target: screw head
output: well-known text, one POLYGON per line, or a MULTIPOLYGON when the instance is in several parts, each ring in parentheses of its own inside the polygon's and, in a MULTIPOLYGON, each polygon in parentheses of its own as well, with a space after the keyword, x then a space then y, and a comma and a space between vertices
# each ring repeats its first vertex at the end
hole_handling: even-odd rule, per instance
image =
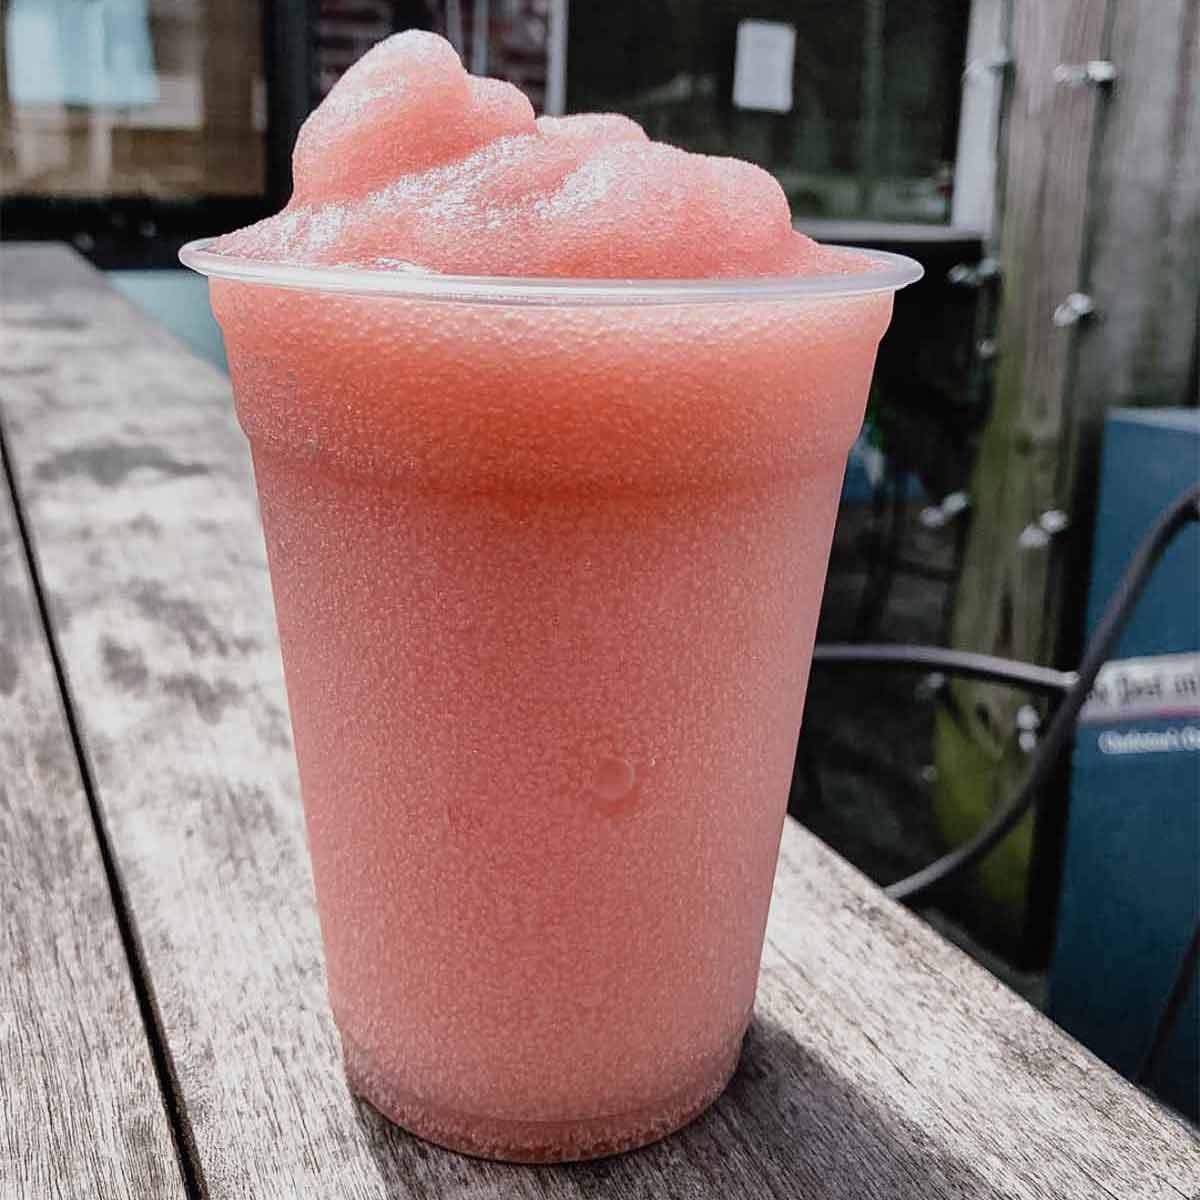
POLYGON ((1026 551, 1044 548, 1050 541, 1050 535, 1038 525, 1031 523, 1024 528, 1018 537, 1017 542, 1018 548, 1026 551))
POLYGON ((919 681, 915 689, 915 696, 918 700, 927 701, 941 694, 947 686, 947 678, 942 672, 930 672, 919 681))
POLYGON ((941 510, 948 519, 960 514, 970 506, 970 496, 964 491, 960 490, 948 494, 942 501, 941 510))
POLYGON ((1026 731, 1036 731, 1041 725, 1040 715, 1035 707, 1030 704, 1022 704, 1016 714, 1016 723, 1019 730, 1026 731))
POLYGON ((1093 315, 1095 311, 1095 304, 1093 299, 1090 295, 1080 292, 1072 292, 1058 305, 1054 311, 1052 318, 1054 325, 1061 328, 1076 324, 1083 318, 1093 315))
POLYGON ((1057 509, 1052 509, 1042 513, 1038 519, 1038 524, 1049 536, 1054 536, 1066 530, 1070 523, 1069 517, 1064 511, 1057 509))

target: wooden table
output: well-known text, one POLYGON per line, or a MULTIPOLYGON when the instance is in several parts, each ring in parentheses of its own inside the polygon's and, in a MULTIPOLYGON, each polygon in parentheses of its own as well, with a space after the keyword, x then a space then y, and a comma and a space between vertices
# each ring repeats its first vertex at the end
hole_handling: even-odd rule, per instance
POLYGON ((0 253, 0 402, 5 472, 0 483, 0 1195, 6 1200, 93 1197, 283 1198, 490 1197, 789 1198, 1103 1197, 1180 1199, 1200 1196, 1200 1146, 1192 1131, 1125 1082, 791 821, 785 831, 755 1018, 739 1072, 724 1099, 684 1132, 642 1152, 577 1167, 525 1168, 477 1162, 438 1150, 390 1126, 348 1093, 329 1015, 266 567, 246 449, 232 412, 227 381, 113 293, 98 274, 62 247, 7 246, 0 253))

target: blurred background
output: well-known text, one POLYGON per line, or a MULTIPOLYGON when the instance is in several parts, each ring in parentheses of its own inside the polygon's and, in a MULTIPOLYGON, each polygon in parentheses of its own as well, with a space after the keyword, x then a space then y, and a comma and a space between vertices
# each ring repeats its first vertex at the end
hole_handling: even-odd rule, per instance
MULTIPOLYGON (((300 122, 352 62, 382 36, 416 26, 447 35, 470 69, 520 85, 539 111, 616 110, 637 118, 654 138, 759 162, 781 181, 799 228, 824 240, 901 250, 925 264, 926 280, 901 294, 881 355, 866 424, 849 462, 820 631, 823 644, 945 647, 1071 670, 1154 516, 1200 475, 1200 1, 1160 0, 531 0, 3 0, 0 11, 0 231, 5 239, 65 239, 201 355, 224 364, 203 281, 176 268, 182 242, 253 221, 287 202, 290 149, 300 122)), ((1200 535, 1194 526, 1173 541, 1036 806, 983 862, 921 901, 926 918, 1128 1075, 1142 1070, 1174 981, 1184 986, 1149 1083, 1181 1110, 1198 1115, 1195 940, 1200 904, 1200 535)), ((1055 696, 918 666, 897 669, 873 654, 815 663, 790 811, 880 883, 893 883, 971 837, 1018 795, 1041 746, 1055 696)))

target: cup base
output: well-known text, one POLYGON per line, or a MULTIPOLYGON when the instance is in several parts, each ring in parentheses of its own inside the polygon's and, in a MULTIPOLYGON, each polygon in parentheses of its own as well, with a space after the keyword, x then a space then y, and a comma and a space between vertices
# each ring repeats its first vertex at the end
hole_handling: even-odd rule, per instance
POLYGON ((710 1062, 704 1074, 652 1107, 610 1116, 564 1121, 510 1120, 448 1110, 414 1097, 393 1079, 385 1079, 372 1067, 369 1057, 342 1034, 345 1071, 351 1091, 392 1122, 431 1144, 473 1157, 516 1163, 560 1163, 590 1160, 629 1151, 662 1139, 699 1117, 723 1093, 736 1068, 741 1048, 741 1036, 722 1054, 710 1062))

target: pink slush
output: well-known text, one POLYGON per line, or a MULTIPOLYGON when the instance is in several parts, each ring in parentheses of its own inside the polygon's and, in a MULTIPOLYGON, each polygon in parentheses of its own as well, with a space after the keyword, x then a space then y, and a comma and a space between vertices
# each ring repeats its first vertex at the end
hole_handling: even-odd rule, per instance
MULTIPOLYGON (((379 265, 392 198, 321 209, 311 191, 349 186, 328 171, 298 189, 294 210, 186 260, 214 276, 211 298, 225 333, 238 413, 251 443, 272 575, 333 1008, 352 1088, 397 1122, 434 1142, 476 1154, 534 1162, 584 1158, 641 1145, 683 1124, 713 1101, 732 1074, 751 1009, 832 527, 847 453, 861 422, 876 348, 890 316, 892 291, 914 273, 829 251, 774 226, 753 251, 761 267, 776 242, 788 264, 823 262, 833 277, 696 284, 527 282, 343 269, 379 265), (287 264, 320 241, 333 270, 287 264)), ((480 153, 559 162, 555 126, 480 153)), ((537 241, 549 266, 586 274, 587 248, 574 234, 537 241)), ((485 269, 534 250, 498 229, 479 241, 485 269)), ((419 236, 398 217, 399 258, 438 252, 433 225, 419 236)), ((628 132, 617 118, 589 118, 567 128, 582 142, 628 132)), ((634 237, 620 262, 637 266, 655 247, 634 237)), ((660 276, 690 248, 676 243, 659 253, 660 276)), ((646 197, 659 185, 651 172, 631 192, 646 197)), ((574 171, 596 166, 577 146, 574 171)))

